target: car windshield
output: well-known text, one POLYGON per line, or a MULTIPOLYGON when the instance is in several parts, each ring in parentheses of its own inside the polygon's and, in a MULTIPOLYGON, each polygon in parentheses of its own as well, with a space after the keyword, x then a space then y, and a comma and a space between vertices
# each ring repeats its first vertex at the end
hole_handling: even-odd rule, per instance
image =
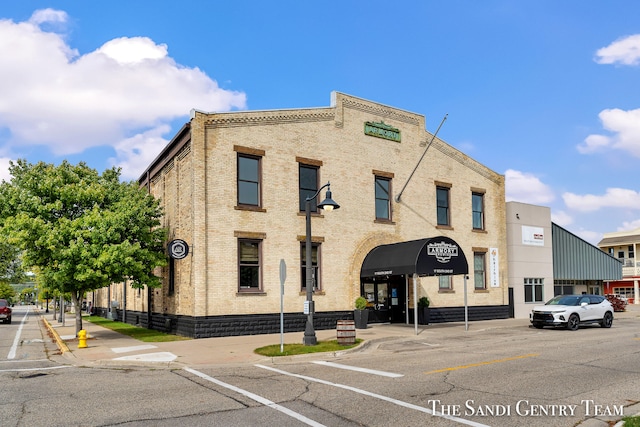
POLYGON ((0 300, 0 307, 4 307, 8 305, 6 300, 0 300))
POLYGON ((559 305, 576 306, 580 305, 580 301, 582 297, 583 296, 556 296, 545 304, 546 305, 559 305))

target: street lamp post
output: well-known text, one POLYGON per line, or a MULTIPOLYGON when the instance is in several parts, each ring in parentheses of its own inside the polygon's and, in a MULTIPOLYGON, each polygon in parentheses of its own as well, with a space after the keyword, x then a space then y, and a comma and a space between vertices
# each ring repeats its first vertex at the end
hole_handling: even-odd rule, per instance
POLYGON ((319 194, 321 190, 327 187, 325 198, 317 207, 324 210, 329 211, 340 207, 331 197, 330 183, 324 185, 311 197, 307 197, 305 203, 306 225, 305 255, 306 282, 306 303, 307 319, 303 342, 304 345, 317 345, 317 339, 313 323, 314 308, 313 295, 312 256, 311 227, 311 203, 319 194))

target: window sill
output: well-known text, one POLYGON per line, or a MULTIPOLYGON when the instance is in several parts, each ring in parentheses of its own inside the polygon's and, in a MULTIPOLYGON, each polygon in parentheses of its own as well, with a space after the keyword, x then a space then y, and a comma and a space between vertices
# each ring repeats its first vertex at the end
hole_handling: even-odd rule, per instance
POLYGON ((380 219, 378 218, 374 220, 374 223, 382 224, 395 225, 395 222, 391 220, 387 219, 380 219))
POLYGON ((488 293, 491 292, 487 289, 474 289, 474 293, 488 293))
POLYGON ((258 206, 242 205, 237 205, 233 208, 236 210, 248 211, 261 212, 268 212, 263 208, 258 206))
POLYGON ((439 288, 438 293, 445 294, 454 294, 455 292, 455 290, 451 289, 440 289, 439 288))
MULTIPOLYGON (((325 291, 314 291, 313 294, 315 296, 322 296, 326 295, 325 291)), ((304 291, 300 291, 299 294, 301 296, 306 296, 306 291, 302 290, 304 291)))
POLYGON ((236 294, 236 296, 266 296, 267 294, 266 292, 258 290, 252 291, 254 290, 248 290, 244 291, 238 291, 236 294))
POLYGON ((472 229, 472 232, 477 233, 487 234, 488 232, 484 229, 472 229))
POLYGON ((447 225, 436 225, 436 229, 453 230, 455 229, 451 226, 447 225))

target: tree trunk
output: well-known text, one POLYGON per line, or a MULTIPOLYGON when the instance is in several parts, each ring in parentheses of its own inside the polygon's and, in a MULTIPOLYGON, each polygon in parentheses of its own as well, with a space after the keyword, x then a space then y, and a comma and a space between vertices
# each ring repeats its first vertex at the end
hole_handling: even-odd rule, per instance
POLYGON ((84 292, 73 291, 75 292, 71 292, 72 301, 74 305, 75 314, 76 334, 76 338, 80 330, 82 330, 82 313, 80 301, 80 295, 84 295, 84 292))

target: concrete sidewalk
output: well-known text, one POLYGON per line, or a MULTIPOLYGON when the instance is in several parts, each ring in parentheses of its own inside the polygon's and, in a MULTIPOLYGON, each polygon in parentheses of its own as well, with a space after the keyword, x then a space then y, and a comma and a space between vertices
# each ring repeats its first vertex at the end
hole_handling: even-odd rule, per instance
MULTIPOLYGON (((118 333, 84 320, 83 327, 88 333, 87 348, 78 348, 78 340, 75 335, 75 313, 66 313, 64 325, 53 319, 53 314, 44 314, 41 309, 40 314, 59 347, 63 355, 70 363, 78 365, 153 365, 159 367, 179 368, 185 366, 227 365, 253 363, 269 361, 274 363, 285 362, 304 356, 289 356, 269 358, 254 353, 254 349, 270 345, 279 345, 281 341, 281 334, 254 335, 193 339, 169 342, 159 342, 147 343, 118 333)), ((418 336, 423 337, 425 333, 436 337, 445 333, 448 337, 484 330, 498 328, 529 327, 529 319, 501 319, 469 322, 467 330, 464 322, 444 323, 418 326, 418 336)), ((360 351, 374 349, 380 342, 411 340, 416 339, 416 331, 414 325, 394 324, 372 324, 366 329, 356 329, 356 335, 365 341, 355 349, 344 351, 360 351)), ((640 305, 630 305, 625 312, 615 313, 615 318, 631 317, 640 318, 640 305)), ((284 343, 302 343, 304 332, 284 333, 284 343)), ((336 339, 336 330, 316 330, 317 341, 336 339)))

